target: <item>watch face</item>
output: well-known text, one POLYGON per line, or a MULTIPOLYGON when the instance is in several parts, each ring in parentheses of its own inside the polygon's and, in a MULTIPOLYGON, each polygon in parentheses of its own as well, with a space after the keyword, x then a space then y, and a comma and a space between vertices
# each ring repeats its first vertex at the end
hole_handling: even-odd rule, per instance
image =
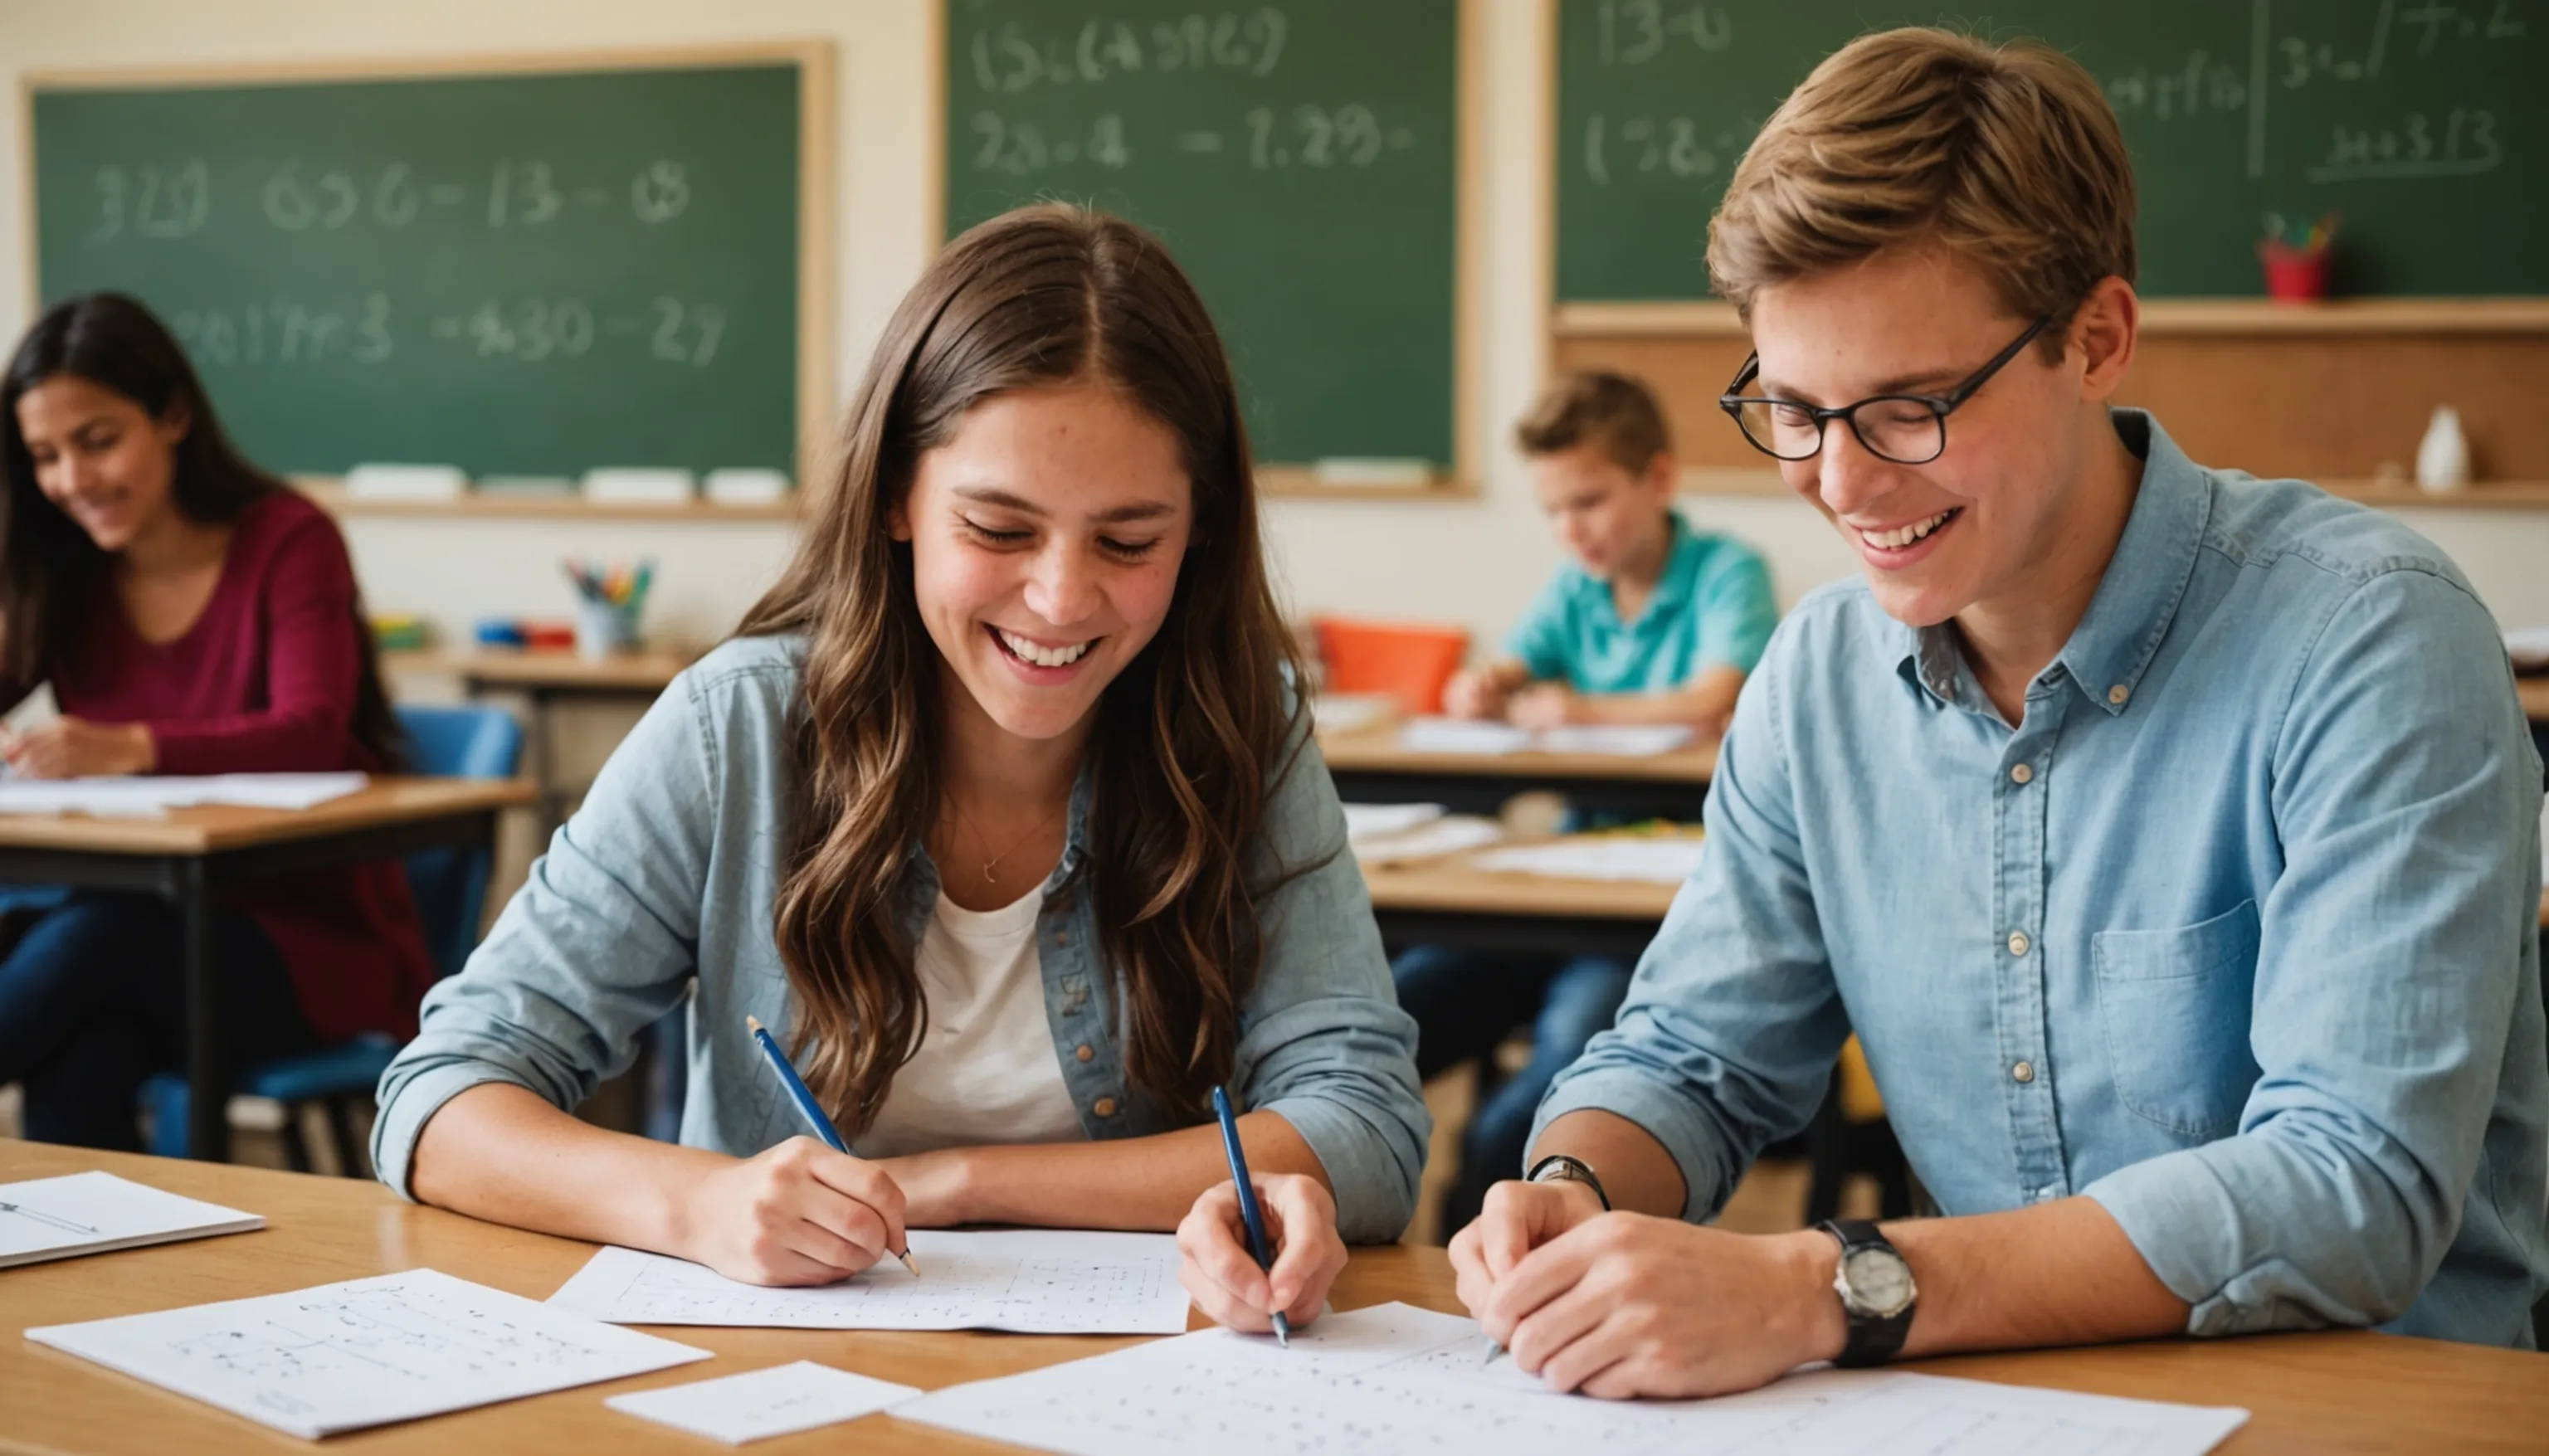
POLYGON ((1896 1252, 1885 1248, 1863 1248, 1848 1254, 1841 1269, 1847 1300, 1859 1307, 1859 1312, 1878 1319, 1889 1319, 1901 1313, 1914 1300, 1915 1288, 1908 1265, 1896 1252))

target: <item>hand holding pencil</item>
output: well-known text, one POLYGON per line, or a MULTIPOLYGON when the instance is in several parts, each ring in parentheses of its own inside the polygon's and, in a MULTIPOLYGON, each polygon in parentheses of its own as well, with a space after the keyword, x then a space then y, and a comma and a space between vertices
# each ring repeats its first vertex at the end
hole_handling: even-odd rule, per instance
POLYGON ((892 1256, 917 1277, 920 1272, 909 1257, 903 1193, 880 1165, 853 1156, 765 1030, 754 1020, 750 1027, 808 1126, 810 1136, 797 1137, 703 1179, 683 1202, 673 1250, 738 1281, 769 1286, 803 1286, 837 1282, 892 1256))
POLYGON ((1222 1104, 1225 1143, 1238 1178, 1212 1186, 1199 1197, 1177 1231, 1182 1285, 1207 1317, 1233 1329, 1274 1332, 1282 1340, 1317 1317, 1337 1276, 1346 1268, 1347 1251, 1337 1231, 1335 1204, 1327 1189, 1315 1178, 1299 1174, 1248 1174, 1234 1120, 1222 1104), (1246 1177, 1251 1198, 1243 1200, 1238 1177, 1246 1177))

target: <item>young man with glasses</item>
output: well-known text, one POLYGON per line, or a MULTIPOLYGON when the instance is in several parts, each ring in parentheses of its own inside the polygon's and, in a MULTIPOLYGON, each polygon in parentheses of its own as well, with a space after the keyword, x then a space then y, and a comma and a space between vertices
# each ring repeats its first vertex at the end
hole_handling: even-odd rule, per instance
POLYGON ((1907 29, 1865 38, 1827 60, 1776 113, 1745 157, 1710 232, 1709 267, 1757 344, 1723 405, 1862 558, 1865 578, 1811 594, 1784 622, 1740 702, 1708 807, 1709 851, 1641 966, 1619 1019, 1556 1084, 1539 1112, 1530 1180, 1499 1184, 1452 1247, 1463 1297, 1518 1364, 1558 1387, 1613 1397, 1741 1391, 1807 1361, 2345 1323, 2523 1347, 2549 1271, 2543 1214, 2549 1086, 2535 922, 2540 777, 2493 621, 2444 554, 2392 520, 2305 486, 2198 466, 2143 412, 2109 407, 2135 352, 2131 173, 2114 117, 2092 77, 2055 52, 1907 29), (1805 1124, 1854 1028, 1918 1177, 1947 1217, 1749 1237, 1704 1227, 1761 1146, 1805 1124))

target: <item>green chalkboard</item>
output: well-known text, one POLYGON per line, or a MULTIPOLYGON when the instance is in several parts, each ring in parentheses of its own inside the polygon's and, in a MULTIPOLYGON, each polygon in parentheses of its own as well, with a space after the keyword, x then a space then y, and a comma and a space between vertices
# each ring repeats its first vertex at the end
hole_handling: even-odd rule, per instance
POLYGON ((949 234, 1019 204, 1055 197, 1095 204, 1156 230, 1196 283, 1232 355, 1258 456, 1273 463, 1372 456, 1454 463, 1458 0, 1286 0, 1280 5, 1215 12, 1166 0, 1117 0, 1099 7, 1036 0, 946 0, 946 225, 949 234))
POLYGON ((2097 7, 2072 0, 2017 0, 1969 8, 1884 0, 1755 0, 1703 6, 1674 0, 1560 0, 1557 295, 1563 301, 1702 298, 1706 227, 1730 172, 1760 124, 1815 63, 1860 33, 1905 24, 1937 24, 1998 40, 2032 37, 2070 52, 2101 81, 2117 110, 2136 167, 2141 291, 2152 296, 2241 296, 2263 292, 2254 246, 2267 211, 2300 218, 2344 214, 2332 285, 2340 292, 2395 295, 2549 294, 2549 5, 2531 0, 2145 0, 2097 7))
POLYGON ((136 293, 171 323, 200 369, 221 415, 249 454, 274 470, 326 475, 368 460, 455 464, 472 473, 571 474, 603 465, 794 468, 799 434, 801 62, 781 59, 708 65, 219 84, 41 84, 32 95, 40 289, 45 301, 103 288, 136 293))

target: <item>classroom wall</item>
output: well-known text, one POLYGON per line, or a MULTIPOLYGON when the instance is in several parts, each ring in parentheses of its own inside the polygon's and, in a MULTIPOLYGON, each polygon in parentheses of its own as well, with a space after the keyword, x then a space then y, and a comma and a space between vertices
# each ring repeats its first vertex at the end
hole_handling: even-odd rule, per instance
MULTIPOLYGON (((913 140, 931 131, 929 75, 934 0, 616 0, 605 5, 553 0, 0 0, 0 82, 42 69, 609 48, 822 37, 838 47, 837 312, 830 323, 844 391, 856 379, 870 344, 931 248, 931 158, 913 140)), ((1545 534, 1505 428, 1537 389, 1547 356, 1549 31, 1537 0, 1468 0, 1470 23, 1481 28, 1470 83, 1490 96, 1475 141, 1487 149, 1484 192, 1464 205, 1477 221, 1487 307, 1463 322, 1481 357, 1485 408, 1472 444, 1485 465, 1479 498, 1453 502, 1282 500, 1269 508, 1279 573, 1296 609, 1446 619, 1497 636, 1559 558, 1545 534)), ((773 523, 682 526, 354 518, 347 529, 374 607, 422 612, 455 635, 482 611, 563 613, 569 602, 553 564, 562 552, 657 556, 663 563, 649 629, 694 641, 712 640, 730 626, 787 557, 789 530, 773 523)), ((2423 510, 2403 513, 2460 561, 2503 621, 2549 624, 2549 512, 2423 510)), ((1777 499, 1692 498, 1686 507, 1697 524, 1746 535, 1771 558, 1782 602, 1855 568, 1851 555, 1802 503, 1777 499)), ((28 318, 23 114, 0 111, 0 157, 9 158, 0 218, 0 333, 13 337, 28 318)))

